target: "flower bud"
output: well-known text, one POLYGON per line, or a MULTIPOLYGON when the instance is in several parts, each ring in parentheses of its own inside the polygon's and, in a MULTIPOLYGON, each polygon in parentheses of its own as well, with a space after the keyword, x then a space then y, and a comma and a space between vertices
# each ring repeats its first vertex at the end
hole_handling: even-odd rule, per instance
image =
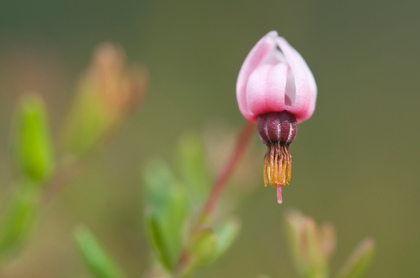
POLYGON ((264 161, 264 183, 278 188, 278 202, 282 203, 281 187, 289 184, 291 176, 291 157, 289 151, 289 145, 296 136, 297 124, 311 117, 314 111, 317 93, 317 87, 313 76, 306 63, 299 53, 274 31, 271 31, 258 42, 247 56, 240 70, 237 82, 237 97, 239 108, 244 117, 253 122, 258 122, 258 128, 260 139, 268 148, 264 161))

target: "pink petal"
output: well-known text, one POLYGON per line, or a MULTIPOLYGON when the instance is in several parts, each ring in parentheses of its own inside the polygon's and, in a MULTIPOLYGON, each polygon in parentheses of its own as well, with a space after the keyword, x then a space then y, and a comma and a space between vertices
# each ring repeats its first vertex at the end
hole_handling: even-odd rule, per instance
POLYGON ((296 116, 298 123, 307 119, 314 113, 317 92, 317 87, 313 76, 309 68, 304 60, 298 52, 291 46, 288 43, 284 38, 279 37, 275 40, 281 49, 290 67, 293 74, 295 85, 295 95, 291 105, 285 109, 296 116))
POLYGON ((275 65, 266 64, 257 68, 249 77, 246 89, 246 100, 250 113, 254 115, 258 115, 270 112, 276 111, 280 112, 285 110, 285 95, 288 72, 288 65, 284 63, 279 63, 275 65))
POLYGON ((276 46, 275 39, 278 35, 276 31, 271 31, 265 36, 255 45, 246 58, 242 66, 238 76, 236 89, 237 93, 237 99, 240 110, 244 117, 252 121, 256 122, 257 116, 250 111, 248 107, 246 96, 246 89, 249 78, 251 74, 258 66, 268 53, 273 50, 276 46))

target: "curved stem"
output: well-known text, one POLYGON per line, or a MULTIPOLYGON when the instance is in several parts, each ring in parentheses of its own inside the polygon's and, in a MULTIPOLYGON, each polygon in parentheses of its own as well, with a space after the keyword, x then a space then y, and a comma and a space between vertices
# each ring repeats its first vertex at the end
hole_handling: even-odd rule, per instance
MULTIPOLYGON (((240 134, 234 151, 229 159, 226 163, 218 177, 215 181, 213 185, 210 193, 203 208, 198 216, 198 220, 192 228, 192 233, 196 232, 200 227, 201 225, 205 224, 212 214, 220 197, 223 190, 226 186, 227 182, 239 160, 244 152, 247 145, 250 139, 255 126, 254 122, 247 121, 240 134)), ((188 277, 188 269, 190 258, 188 251, 184 249, 181 254, 179 260, 175 269, 175 277, 188 277)))
POLYGON ((226 187, 228 180, 236 166, 244 151, 251 137, 255 125, 253 122, 247 121, 246 125, 243 128, 238 140, 236 147, 234 151, 222 170, 215 182, 204 206, 200 214, 198 223, 199 225, 205 223, 212 214, 224 188, 226 187))

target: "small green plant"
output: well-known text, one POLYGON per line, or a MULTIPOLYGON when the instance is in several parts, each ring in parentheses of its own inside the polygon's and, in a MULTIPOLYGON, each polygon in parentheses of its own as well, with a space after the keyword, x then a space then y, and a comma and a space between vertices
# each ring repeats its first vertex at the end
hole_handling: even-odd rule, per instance
POLYGON ((13 151, 17 177, 14 188, 13 196, 3 213, 0 225, 0 259, 3 260, 13 254, 16 254, 19 248, 24 242, 28 236, 35 222, 36 217, 45 187, 45 181, 50 177, 55 165, 53 153, 52 142, 44 104, 40 98, 32 94, 30 94, 22 99, 16 113, 14 131, 13 137, 14 141, 13 151))
POLYGON ((8 203, 2 211, 0 222, 0 263, 4 263, 8 259, 12 259, 20 253, 21 248, 28 239, 37 221, 37 216, 43 205, 56 195, 61 187, 76 174, 85 157, 97 150, 112 136, 115 131, 139 105, 147 87, 148 73, 140 66, 126 68, 123 51, 119 47, 111 44, 102 44, 96 50, 90 67, 83 76, 76 90, 76 98, 68 114, 66 122, 62 126, 61 142, 56 145, 50 130, 47 109, 42 98, 37 93, 28 93, 22 96, 15 113, 12 136, 12 149, 13 165, 16 172, 12 195, 8 203))
POLYGON ((364 277, 370 265, 374 252, 374 241, 369 238, 363 240, 357 247, 349 259, 335 276, 331 276, 331 272, 329 264, 330 260, 335 248, 336 242, 335 229, 331 223, 325 223, 320 226, 316 224, 312 218, 303 215, 297 211, 291 211, 286 216, 285 226, 287 229, 287 240, 290 246, 293 260, 300 277, 307 278, 325 278, 329 277, 346 278, 360 278, 364 277))
MULTIPOLYGON (((277 201, 282 204, 282 188, 291 181, 291 157, 288 147, 296 135, 297 124, 311 116, 315 107, 316 87, 311 72, 298 53, 282 38, 271 31, 256 47, 245 61, 238 80, 238 98, 240 110, 248 120, 239 136, 235 147, 217 177, 213 177, 206 166, 207 160, 204 144, 198 135, 188 133, 180 139, 176 149, 174 166, 160 159, 150 161, 142 171, 142 181, 145 229, 150 248, 150 266, 144 273, 145 278, 185 278, 194 276, 199 269, 210 265, 219 259, 233 246, 241 228, 240 219, 227 213, 216 216, 216 208, 223 202, 221 196, 248 144, 257 125, 261 141, 269 148, 264 160, 264 183, 277 188, 277 201), (262 73, 267 74, 266 68, 274 62, 280 68, 283 79, 278 87, 273 80, 269 90, 254 78, 262 73), (270 54, 266 50, 266 45, 273 55, 263 59, 261 53, 270 54), (284 98, 276 104, 280 87, 284 98), (296 76, 287 77, 288 66, 296 76), (286 86, 285 82, 296 82, 295 86, 286 86), (253 69, 257 72, 253 78, 249 76, 253 69), (256 84, 248 85, 248 78, 256 84), (266 93, 268 98, 261 98, 266 93)), ((77 87, 75 99, 65 121, 57 146, 50 131, 46 107, 41 97, 34 93, 23 95, 16 111, 13 134, 13 160, 16 172, 13 195, 3 211, 0 221, 0 262, 4 263, 18 254, 31 234, 42 205, 56 195, 61 187, 76 173, 85 157, 101 148, 139 105, 147 88, 148 72, 140 66, 126 67, 123 49, 111 44, 102 44, 95 51, 91 65, 83 75, 77 87)), ((304 278, 364 278, 374 254, 374 241, 365 238, 335 276, 331 276, 330 261, 336 243, 334 227, 330 224, 317 225, 313 219, 294 211, 287 214, 285 224, 293 260, 299 275, 304 278)), ((80 226, 74 231, 75 241, 82 258, 93 277, 102 278, 126 278, 124 272, 104 246, 87 226, 80 226)))

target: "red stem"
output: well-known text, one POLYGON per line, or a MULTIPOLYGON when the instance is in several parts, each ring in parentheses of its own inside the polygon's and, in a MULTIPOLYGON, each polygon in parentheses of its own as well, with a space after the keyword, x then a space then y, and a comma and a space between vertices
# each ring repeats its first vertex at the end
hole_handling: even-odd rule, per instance
MULTIPOLYGON (((251 137, 255 125, 253 122, 247 121, 246 125, 244 126, 240 135, 235 149, 230 158, 227 162, 225 166, 213 185, 212 189, 202 210, 199 216, 197 221, 196 226, 193 226, 192 233, 196 232, 200 227, 200 226, 206 222, 213 212, 224 188, 227 186, 227 182, 245 149, 251 137)), ((176 270, 177 276, 175 277, 183 277, 183 273, 190 259, 187 249, 184 249, 177 264, 176 270)))
POLYGON ((251 137, 255 125, 252 121, 247 121, 246 125, 244 126, 240 135, 235 149, 230 158, 216 180, 213 186, 209 196, 200 214, 198 223, 201 224, 203 223, 211 216, 223 190, 226 186, 227 182, 244 151, 251 137))

